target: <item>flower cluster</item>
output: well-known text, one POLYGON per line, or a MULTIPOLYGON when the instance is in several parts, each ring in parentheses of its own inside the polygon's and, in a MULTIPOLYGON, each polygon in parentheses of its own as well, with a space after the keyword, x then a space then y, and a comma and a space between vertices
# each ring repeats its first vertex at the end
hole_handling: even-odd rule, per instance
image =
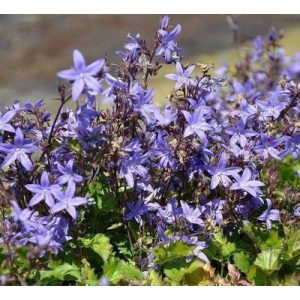
MULTIPOLYGON (((181 31, 180 24, 172 28, 169 24, 169 17, 164 17, 156 34, 152 47, 138 35, 129 35, 123 51, 116 52, 122 61, 117 68, 101 58, 87 65, 79 49, 73 52, 74 68, 58 72, 58 77, 66 81, 66 85, 59 84, 60 106, 56 115, 51 118, 50 114, 42 110, 43 102, 21 104, 17 102, 3 109, 0 115, 0 145, 1 183, 12 206, 11 213, 3 220, 1 242, 13 245, 28 245, 34 254, 42 256, 48 251, 57 253, 66 241, 72 238, 69 231, 81 217, 81 213, 93 204, 89 199, 87 187, 102 175, 106 178, 109 188, 121 207, 120 212, 125 223, 133 222, 156 235, 155 243, 169 243, 180 240, 195 247, 194 254, 202 259, 207 260, 202 251, 207 245, 215 227, 228 226, 240 221, 249 219, 271 228, 273 223, 280 220, 279 210, 272 208, 273 191, 268 182, 264 182, 262 175, 265 166, 274 161, 279 161, 291 155, 298 160, 300 153, 299 106, 300 86, 296 83, 299 75, 299 56, 288 60, 278 42, 282 35, 273 28, 267 37, 259 37, 253 41, 253 50, 246 53, 244 60, 236 65, 236 74, 225 65, 215 70, 209 65, 190 65, 185 63, 176 40, 181 31), (171 92, 168 103, 162 109, 154 101, 155 91, 149 87, 149 77, 155 76, 165 64, 171 65, 175 73, 167 75, 165 80, 174 80, 174 88, 171 92), (67 105, 70 100, 76 102, 76 110, 72 109, 67 105), (103 109, 103 104, 109 104, 109 108, 103 109)), ((299 215, 298 203, 292 203, 295 215, 299 215)))

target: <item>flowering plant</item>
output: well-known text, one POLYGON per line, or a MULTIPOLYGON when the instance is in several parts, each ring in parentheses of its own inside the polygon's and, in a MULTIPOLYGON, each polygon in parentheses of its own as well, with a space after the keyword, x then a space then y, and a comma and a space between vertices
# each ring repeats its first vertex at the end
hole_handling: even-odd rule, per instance
POLYGON ((298 281, 300 264, 299 197, 300 114, 299 56, 291 59, 285 56, 279 43, 282 33, 272 28, 267 37, 258 37, 253 42, 253 47, 232 71, 226 64, 216 70, 213 66, 201 64, 189 65, 183 58, 183 51, 176 42, 182 26, 171 27, 168 17, 163 17, 152 46, 138 35, 128 35, 123 51, 116 52, 122 62, 117 66, 102 58, 88 64, 79 49, 73 52, 73 67, 56 73, 61 80, 58 87, 60 106, 53 117, 43 109, 43 100, 23 105, 17 100, 12 106, 3 107, 0 115, 1 211, 0 227, 1 265, 1 283, 6 284, 182 284, 240 284, 281 284, 293 276, 298 281), (164 108, 155 103, 155 91, 150 87, 152 78, 168 65, 175 71, 164 79, 175 82, 164 108), (67 106, 74 101, 76 109, 67 106))

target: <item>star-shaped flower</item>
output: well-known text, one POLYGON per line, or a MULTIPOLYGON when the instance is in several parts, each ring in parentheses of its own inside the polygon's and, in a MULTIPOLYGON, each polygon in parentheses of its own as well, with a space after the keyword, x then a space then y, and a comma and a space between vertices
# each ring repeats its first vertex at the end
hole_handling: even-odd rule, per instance
POLYGON ((180 89, 183 85, 188 85, 190 82, 190 76, 193 71, 195 67, 196 66, 191 66, 184 70, 180 62, 177 62, 176 65, 176 73, 174 74, 169 74, 165 76, 167 78, 176 81, 175 87, 175 91, 176 90, 180 89))
POLYGON ((261 191, 259 187, 264 186, 264 183, 260 182, 262 181, 252 180, 252 174, 249 168, 246 168, 243 173, 242 176, 239 176, 236 178, 237 182, 233 184, 230 188, 230 190, 243 190, 248 193, 255 197, 257 197, 260 193, 261 195, 261 191))
POLYGON ((30 184, 24 185, 27 189, 35 194, 32 198, 29 203, 29 206, 33 206, 39 203, 43 200, 44 200, 46 204, 51 208, 54 204, 53 194, 56 191, 61 189, 62 188, 57 185, 51 185, 49 179, 48 173, 44 170, 41 177, 40 184, 30 184))
POLYGON ((86 88, 94 92, 101 93, 102 88, 99 82, 95 77, 100 71, 102 71, 105 63, 105 59, 100 59, 88 65, 87 66, 83 56, 79 50, 73 50, 73 56, 74 68, 69 69, 58 72, 57 76, 63 79, 68 80, 73 82, 72 89, 72 97, 73 101, 76 101, 80 95, 86 88))
POLYGON ((75 186, 74 182, 69 182, 68 186, 64 192, 57 190, 54 191, 54 192, 56 199, 60 202, 58 202, 52 206, 51 210, 51 214, 54 214, 61 211, 66 210, 73 219, 77 218, 76 217, 76 211, 75 207, 78 206, 89 203, 87 199, 83 197, 74 197, 75 191, 75 186))
POLYGON ((26 155, 32 153, 38 148, 33 144, 24 140, 24 137, 21 129, 17 128, 15 135, 13 144, 0 143, 0 150, 6 153, 7 153, 7 155, 1 165, 2 170, 3 169, 9 166, 15 162, 16 160, 20 161, 21 165, 28 171, 30 171, 33 167, 32 163, 28 156, 26 155))

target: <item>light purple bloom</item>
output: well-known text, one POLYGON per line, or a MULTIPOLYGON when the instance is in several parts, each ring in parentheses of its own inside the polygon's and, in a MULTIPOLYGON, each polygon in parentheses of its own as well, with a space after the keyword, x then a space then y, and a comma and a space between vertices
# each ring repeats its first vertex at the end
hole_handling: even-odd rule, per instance
POLYGON ((279 160, 281 160, 280 154, 281 154, 275 147, 279 146, 283 141, 283 138, 272 139, 272 138, 263 133, 260 136, 260 144, 259 144, 252 149, 264 159, 268 159, 270 155, 271 156, 276 159, 279 160))
POLYGON ((279 210, 275 209, 272 209, 272 203, 270 199, 266 199, 267 203, 267 208, 264 213, 257 218, 257 219, 261 221, 266 222, 267 228, 270 229, 272 225, 271 224, 272 221, 279 221, 280 219, 280 215, 279 210))
POLYGON ((294 214, 296 217, 300 217, 300 206, 296 207, 294 209, 294 214))
POLYGON ((1 130, 14 133, 15 131, 15 129, 9 123, 10 120, 15 116, 16 112, 14 110, 10 110, 3 114, 0 113, 0 130, 1 130))
POLYGON ((147 169, 142 165, 147 161, 147 155, 140 155, 136 152, 135 154, 129 157, 124 158, 121 165, 120 172, 120 177, 126 179, 127 183, 130 187, 134 187, 134 182, 137 175, 141 176, 143 178, 147 177, 148 173, 147 169))
POLYGON ((224 187, 228 187, 231 183, 231 179, 227 176, 232 176, 237 177, 239 172, 241 171, 241 168, 237 167, 226 167, 227 163, 226 158, 226 153, 222 151, 218 164, 215 166, 208 166, 207 169, 211 176, 212 174, 211 185, 211 189, 215 189, 221 182, 224 187))
POLYGON ((173 199, 169 200, 164 210, 161 206, 158 210, 158 215, 162 220, 168 224, 173 224, 178 216, 180 215, 179 209, 176 206, 175 201, 176 200, 173 199))
MULTIPOLYGON (((166 63, 170 63, 172 60, 172 54, 175 52, 179 52, 181 49, 177 47, 177 45, 174 40, 177 38, 181 31, 181 27, 179 24, 170 32, 169 32, 165 30, 166 28, 158 30, 158 32, 161 37, 161 43, 156 51, 155 55, 164 55, 165 61, 166 63)), ((164 20, 161 25, 161 26, 165 26, 168 24, 168 20, 164 18, 164 20)))
POLYGON ((166 105, 166 106, 163 112, 157 111, 154 112, 154 116, 157 121, 158 124, 162 126, 166 126, 172 123, 172 122, 176 122, 177 118, 177 110, 173 111, 172 109, 172 105, 166 105))
POLYGON ((225 130, 225 132, 231 136, 230 142, 232 145, 238 143, 240 144, 243 149, 247 143, 247 138, 253 137, 257 135, 257 133, 248 129, 245 128, 245 124, 241 119, 236 125, 235 127, 232 127, 225 130))
POLYGON ((27 189, 35 194, 30 201, 29 206, 33 206, 39 203, 43 200, 44 200, 46 204, 50 207, 54 206, 53 192, 54 192, 59 189, 59 190, 62 188, 57 185, 51 185, 49 179, 48 173, 44 170, 41 177, 40 184, 30 184, 24 185, 27 189))
POLYGON ((186 128, 184 132, 184 137, 187 137, 193 134, 196 134, 205 145, 208 141, 204 131, 207 131, 212 130, 212 126, 206 122, 203 114, 204 114, 201 107, 200 107, 195 110, 193 114, 187 111, 182 111, 187 122, 188 122, 188 126, 186 128))
POLYGON ((267 101, 257 100, 256 99, 256 104, 258 105, 261 110, 261 114, 263 117, 264 118, 268 118, 272 117, 276 120, 279 116, 282 110, 287 106, 287 102, 285 101, 281 101, 278 94, 276 92, 272 92, 270 93, 270 97, 267 101))
POLYGON ((37 148, 34 144, 25 141, 24 138, 23 134, 20 128, 17 128, 16 133, 15 131, 14 143, 12 144, 0 143, 0 150, 6 153, 7 153, 7 155, 1 165, 2 170, 3 169, 9 166, 15 162, 17 160, 19 161, 24 168, 28 171, 32 170, 33 166, 31 161, 27 155, 33 153, 37 148))
POLYGON ((86 66, 85 60, 83 56, 79 50, 73 50, 73 56, 74 68, 69 69, 58 72, 57 75, 59 77, 73 82, 72 89, 72 98, 75 102, 79 97, 86 87, 94 92, 100 93, 102 89, 100 84, 98 80, 94 77, 103 69, 105 63, 105 59, 100 59, 86 66))
POLYGON ((167 78, 176 81, 175 87, 175 91, 176 90, 180 89, 183 85, 188 85, 190 82, 190 76, 193 71, 195 67, 196 66, 191 66, 184 70, 180 62, 177 62, 176 65, 176 73, 174 74, 169 74, 165 76, 167 78))
POLYGON ((257 197, 260 193, 261 195, 261 191, 259 187, 264 186, 264 183, 260 182, 262 181, 252 180, 252 174, 249 168, 245 168, 245 169, 242 175, 235 178, 238 181, 230 187, 230 190, 243 190, 248 193, 255 197, 257 197))
POLYGON ((60 173, 62 174, 58 179, 59 184, 61 185, 65 184, 69 182, 79 183, 83 181, 83 177, 76 173, 75 173, 73 169, 74 161, 73 159, 70 159, 64 168, 60 163, 57 164, 57 168, 60 173))
POLYGON ((203 226, 204 223, 202 219, 200 218, 201 212, 198 207, 194 209, 192 208, 184 201, 182 199, 180 202, 182 210, 182 215, 189 223, 198 225, 203 226))
POLYGON ((78 206, 89 203, 87 199, 83 197, 74 197, 75 191, 75 186, 74 182, 69 182, 67 187, 65 191, 64 192, 57 190, 52 191, 55 195, 55 197, 59 202, 52 206, 51 210, 51 214, 54 214, 61 211, 66 210, 73 219, 77 218, 76 217, 76 211, 75 207, 78 206))

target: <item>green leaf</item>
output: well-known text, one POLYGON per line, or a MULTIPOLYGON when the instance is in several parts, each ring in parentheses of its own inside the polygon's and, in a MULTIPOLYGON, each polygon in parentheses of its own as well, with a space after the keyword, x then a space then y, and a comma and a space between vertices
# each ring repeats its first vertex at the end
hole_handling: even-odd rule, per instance
POLYGON ((99 285, 99 281, 95 273, 94 274, 94 269, 92 269, 89 262, 85 259, 82 260, 81 275, 81 280, 80 284, 82 285, 89 286, 95 286, 99 285))
POLYGON ((178 258, 185 257, 186 257, 192 254, 194 249, 194 246, 188 245, 181 241, 176 242, 169 244, 171 245, 166 245, 160 244, 155 248, 153 252, 156 262, 160 265, 162 265, 167 262, 178 258))
POLYGON ((283 238, 280 238, 277 231, 271 230, 261 237, 261 247, 259 247, 263 250, 278 248, 282 248, 283 246, 283 238))
POLYGON ((117 284, 122 280, 122 281, 126 281, 134 279, 143 279, 143 275, 141 271, 135 266, 126 262, 123 260, 121 260, 113 258, 114 259, 110 259, 104 266, 103 269, 104 275, 108 278, 110 282, 116 285, 117 284))
POLYGON ((268 279, 268 275, 262 270, 259 268, 255 266, 252 266, 249 271, 247 277, 247 279, 255 285, 260 286, 265 286, 270 285, 270 280, 268 279))
POLYGON ((226 237, 223 234, 221 230, 215 232, 213 240, 214 243, 219 250, 222 256, 225 257, 229 257, 236 249, 236 247, 234 243, 230 242, 228 242, 226 237))
POLYGON ((225 243, 227 244, 222 245, 221 250, 222 256, 227 257, 229 257, 236 249, 236 248, 235 244, 234 244, 230 242, 225 243))
POLYGON ((251 260, 249 255, 243 252, 237 252, 239 253, 234 253, 234 255, 233 257, 235 266, 239 268, 239 270, 247 274, 251 266, 251 260))
POLYGON ((90 237, 84 238, 80 238, 80 240, 85 248, 87 248, 91 249, 100 256, 103 260, 105 262, 107 261, 112 252, 112 245, 111 245, 108 237, 103 234, 97 234, 97 235, 90 237))
POLYGON ((287 259, 292 259, 292 258, 297 256, 300 255, 300 230, 296 230, 291 232, 288 237, 286 247, 284 253, 284 257, 287 259))
POLYGON ((197 259, 187 263, 183 257, 180 261, 177 261, 166 266, 164 270, 165 274, 171 282, 172 285, 207 285, 211 283, 211 279, 210 275, 209 270, 205 269, 205 264, 197 259))
POLYGON ((60 262, 52 262, 49 266, 51 270, 43 271, 40 272, 40 276, 41 280, 53 278, 62 281, 71 278, 69 279, 74 279, 78 282, 80 282, 81 278, 80 270, 73 262, 72 264, 66 263, 61 264, 60 262))
POLYGON ((150 270, 149 274, 149 278, 151 283, 151 286, 163 286, 163 281, 159 274, 153 270, 150 270))
POLYGON ((270 249, 268 250, 262 251, 257 257, 254 263, 255 265, 268 272, 272 272, 277 270, 279 269, 281 264, 280 259, 281 250, 279 249, 270 249))
POLYGON ((98 177, 96 182, 92 183, 89 184, 88 188, 90 196, 94 199, 95 199, 98 209, 103 213, 113 212, 116 207, 117 203, 117 199, 112 191, 109 186, 107 180, 106 176, 103 175, 98 177))

